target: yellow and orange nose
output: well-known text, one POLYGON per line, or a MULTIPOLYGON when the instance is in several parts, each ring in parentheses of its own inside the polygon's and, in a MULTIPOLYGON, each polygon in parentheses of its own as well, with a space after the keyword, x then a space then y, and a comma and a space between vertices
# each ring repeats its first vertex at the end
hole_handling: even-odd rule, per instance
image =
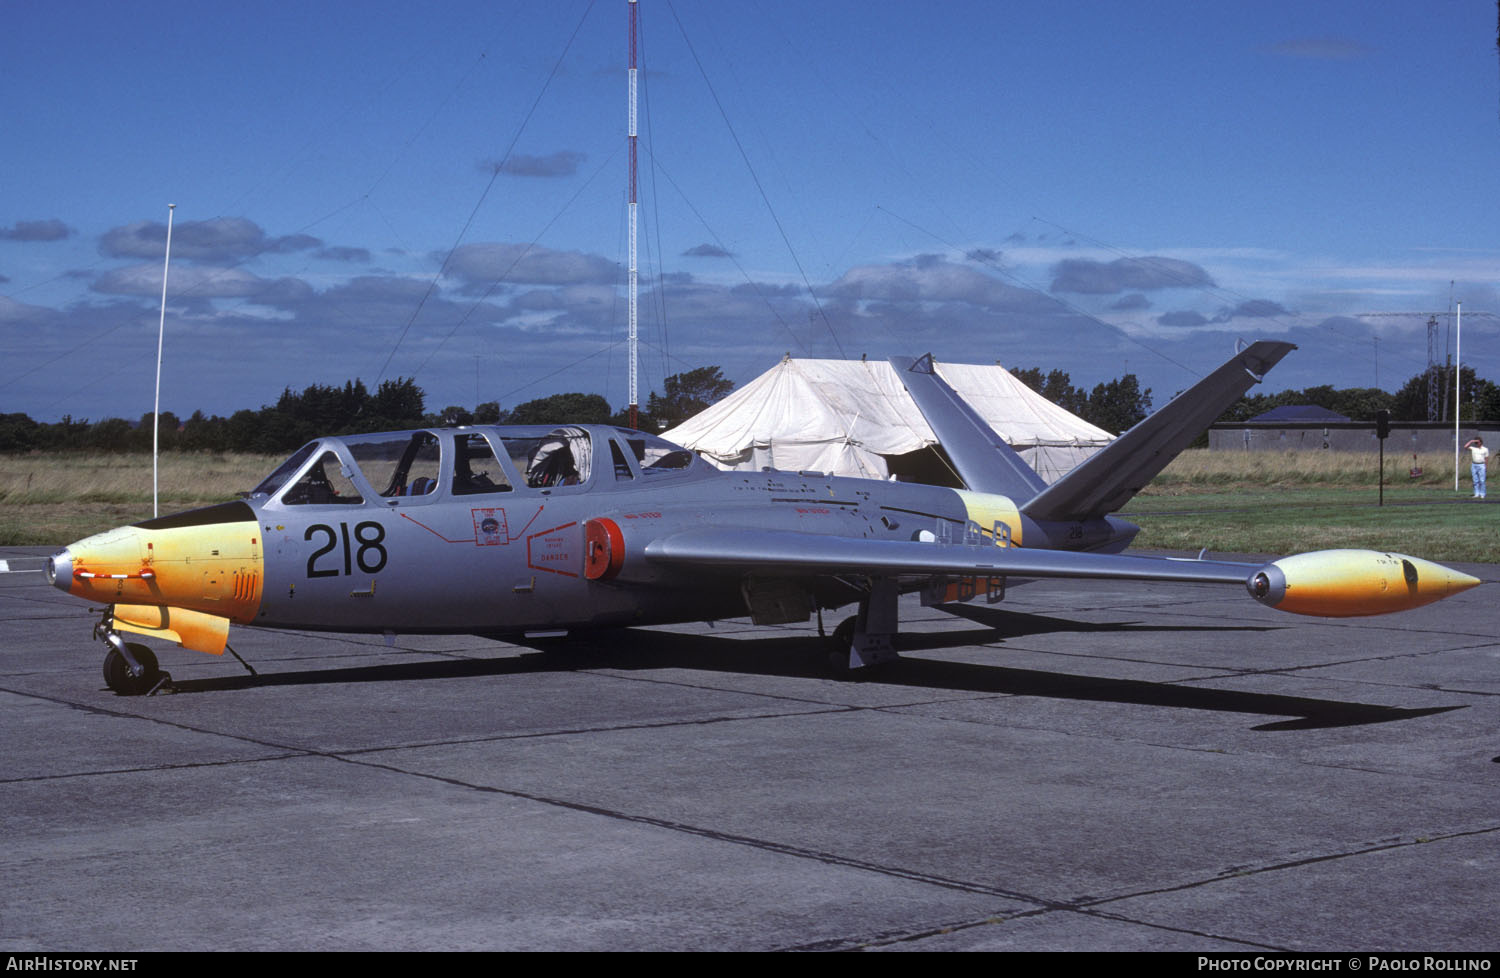
POLYGON ((252 621, 259 608, 264 570, 259 527, 252 509, 245 503, 228 503, 106 531, 69 545, 50 559, 46 572, 54 586, 82 599, 112 604, 168 606, 196 610, 243 623, 252 621))
POLYGON ((1368 616, 1417 608, 1480 585, 1480 579, 1430 561, 1400 554, 1351 549, 1312 552, 1278 559, 1251 576, 1246 585, 1259 602, 1285 611, 1312 616, 1337 617, 1368 616))

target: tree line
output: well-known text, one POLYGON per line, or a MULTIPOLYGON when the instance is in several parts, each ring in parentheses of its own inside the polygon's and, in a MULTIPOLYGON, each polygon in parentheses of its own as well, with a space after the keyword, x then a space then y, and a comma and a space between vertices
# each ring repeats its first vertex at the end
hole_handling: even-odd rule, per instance
MULTIPOLYGON (((1435 377, 1427 372, 1412 377, 1394 394, 1379 388, 1336 389, 1328 385, 1244 397, 1227 411, 1220 421, 1243 421, 1280 406, 1313 405, 1333 411, 1356 421, 1374 421, 1378 411, 1386 410, 1394 421, 1449 421, 1453 419, 1453 382, 1451 368, 1435 377), (1429 418, 1428 411, 1430 384, 1438 383, 1438 417, 1429 418)), ((1490 420, 1500 418, 1500 385, 1478 377, 1472 368, 1465 366, 1460 371, 1458 402, 1460 421, 1490 420)))
MULTIPOLYGON (((276 403, 256 410, 243 409, 225 418, 196 411, 184 421, 172 412, 163 411, 158 421, 158 440, 163 451, 284 454, 320 436, 472 424, 531 424, 598 423, 629 424, 628 408, 615 410, 598 394, 562 393, 526 402, 507 410, 491 400, 472 409, 454 405, 432 413, 425 409, 425 392, 410 378, 383 381, 373 394, 358 378, 338 386, 312 385, 300 391, 285 389, 276 403)), ((15 453, 32 451, 149 452, 152 447, 152 412, 146 412, 136 424, 117 417, 93 422, 66 415, 57 423, 39 423, 23 413, 0 414, 0 452, 15 453)), ((733 384, 713 365, 665 378, 663 395, 652 392, 644 410, 638 412, 637 426, 650 432, 679 423, 731 392, 733 384)))
MULTIPOLYGON (((1327 385, 1242 396, 1218 420, 1222 422, 1243 422, 1278 407, 1312 405, 1333 411, 1355 421, 1373 422, 1380 411, 1389 411, 1393 421, 1427 421, 1430 383, 1439 384, 1439 421, 1452 420, 1453 383, 1450 370, 1446 377, 1425 372, 1412 377, 1395 394, 1379 388, 1337 388, 1327 385)), ((1151 410, 1151 389, 1142 390, 1133 373, 1097 386, 1089 393, 1073 385, 1067 372, 1034 368, 1012 369, 1012 373, 1034 390, 1083 419, 1113 433, 1121 433, 1147 416, 1151 410)), ((1461 420, 1484 420, 1500 418, 1500 385, 1478 377, 1471 367, 1462 367, 1458 400, 1461 420)))
MULTIPOLYGON (((237 411, 227 418, 196 411, 184 422, 172 412, 163 411, 157 423, 160 446, 164 451, 203 451, 275 454, 289 451, 322 434, 378 431, 420 426, 428 419, 424 411, 424 392, 408 377, 381 383, 373 395, 359 379, 340 386, 313 385, 298 393, 286 388, 275 405, 237 411)), ((152 412, 146 412, 136 425, 116 417, 95 422, 66 415, 57 424, 37 423, 24 414, 0 414, 0 451, 13 452, 40 450, 112 452, 149 452, 152 447, 152 412)))
POLYGON ((1045 373, 1038 367, 1012 368, 1010 372, 1034 391, 1078 417, 1113 434, 1124 432, 1146 417, 1152 409, 1151 388, 1142 389, 1136 376, 1130 372, 1120 378, 1096 385, 1090 393, 1074 386, 1068 373, 1054 369, 1045 373))

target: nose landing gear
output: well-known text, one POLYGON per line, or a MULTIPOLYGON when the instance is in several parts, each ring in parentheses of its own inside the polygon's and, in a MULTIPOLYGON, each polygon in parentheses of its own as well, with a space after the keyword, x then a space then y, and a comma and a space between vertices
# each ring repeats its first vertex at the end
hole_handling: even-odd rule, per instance
POLYGON ((170 675, 160 669, 155 655, 149 647, 138 643, 127 643, 113 628, 112 616, 106 611, 104 619, 95 626, 94 635, 109 646, 102 668, 104 681, 109 689, 120 696, 134 696, 152 694, 170 681, 170 675))

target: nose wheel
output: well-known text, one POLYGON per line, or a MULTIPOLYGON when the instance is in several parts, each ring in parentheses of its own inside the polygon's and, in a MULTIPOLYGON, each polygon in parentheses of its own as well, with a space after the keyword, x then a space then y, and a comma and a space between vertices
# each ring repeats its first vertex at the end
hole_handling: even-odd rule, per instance
POLYGON ((143 695, 152 691, 168 677, 159 668, 157 659, 149 647, 136 643, 122 643, 140 668, 139 675, 134 671, 125 655, 112 646, 103 662, 103 676, 107 686, 118 695, 127 696, 143 695))
POLYGON ((125 642, 119 633, 113 631, 108 611, 106 617, 95 626, 95 637, 105 642, 108 647, 102 670, 104 681, 110 690, 120 696, 136 696, 152 693, 171 680, 169 675, 160 669, 155 655, 150 648, 142 644, 125 642))

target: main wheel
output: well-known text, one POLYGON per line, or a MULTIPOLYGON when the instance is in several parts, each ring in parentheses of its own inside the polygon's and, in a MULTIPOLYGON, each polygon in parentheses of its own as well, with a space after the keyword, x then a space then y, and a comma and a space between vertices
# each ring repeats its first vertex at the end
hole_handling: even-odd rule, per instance
POLYGON ((130 696, 141 695, 151 690, 157 683, 160 677, 159 663, 150 648, 137 643, 129 643, 126 647, 144 670, 140 677, 132 676, 129 664, 123 655, 112 647, 107 654, 103 664, 103 676, 107 686, 118 695, 130 696))
POLYGON ((857 616, 850 616, 840 623, 825 641, 826 666, 831 676, 839 678, 850 678, 859 671, 851 669, 849 663, 851 649, 857 624, 857 616))
POLYGON ((851 655, 858 623, 858 616, 852 616, 845 619, 825 641, 825 649, 828 674, 835 678, 850 680, 874 679, 886 672, 888 665, 898 658, 893 648, 888 649, 885 654, 870 655, 868 651, 860 658, 867 664, 851 666, 851 655))

